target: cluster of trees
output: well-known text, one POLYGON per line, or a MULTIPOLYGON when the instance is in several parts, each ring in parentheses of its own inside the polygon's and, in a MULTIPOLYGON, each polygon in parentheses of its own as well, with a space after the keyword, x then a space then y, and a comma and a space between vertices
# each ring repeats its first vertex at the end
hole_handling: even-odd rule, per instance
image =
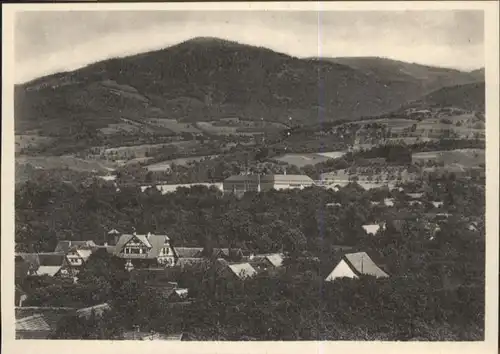
POLYGON ((91 239, 101 243, 111 228, 128 231, 167 233, 176 245, 211 247, 242 247, 260 252, 285 251, 289 256, 283 269, 273 274, 265 274, 242 283, 215 276, 210 267, 188 268, 172 273, 172 280, 190 289, 192 304, 177 307, 124 271, 124 265, 104 252, 94 253, 79 275, 78 283, 51 279, 28 279, 24 287, 29 289, 29 305, 84 307, 104 302, 112 304, 112 310, 104 316, 87 319, 67 318, 59 325, 55 338, 120 338, 122 332, 138 325, 142 331, 186 332, 195 340, 308 340, 371 339, 408 340, 416 338, 430 340, 479 340, 483 338, 484 303, 484 185, 451 175, 435 176, 406 185, 403 192, 383 188, 366 191, 354 183, 337 192, 320 188, 247 194, 241 199, 223 195, 217 190, 199 186, 163 195, 152 189, 143 193, 136 187, 122 187, 118 193, 112 184, 96 179, 62 183, 55 174, 40 171, 38 177, 16 187, 16 241, 18 250, 52 251, 59 239, 91 239), (376 281, 372 279, 344 280, 330 284, 323 281, 341 257, 336 245, 352 246, 352 251, 365 251, 391 275, 390 279, 376 281), (440 225, 441 232, 432 233, 427 226, 430 219, 428 206, 408 207, 406 193, 412 191, 422 191, 424 201, 440 200, 444 202, 443 210, 454 214, 440 225), (388 225, 374 237, 365 235, 362 224, 384 222, 388 225), (370 202, 395 198, 395 207, 390 209, 370 202), (479 220, 478 231, 469 231, 466 226, 471 218, 479 220), (342 207, 325 205, 330 203, 341 203, 342 207))
MULTIPOLYGON (((136 186, 120 186, 119 192, 112 183, 96 179, 80 181, 76 183, 62 183, 49 171, 40 171, 40 177, 16 186, 16 242, 22 250, 51 251, 60 239, 92 239, 101 243, 110 229, 117 228, 126 231, 134 227, 141 231, 165 232, 172 236, 179 245, 202 245, 209 239, 221 246, 244 246, 267 252, 275 250, 280 241, 279 237, 288 229, 300 231, 307 239, 306 250, 317 250, 323 248, 323 242, 330 244, 357 243, 356 230, 363 234, 360 227, 366 221, 383 219, 393 212, 389 210, 380 210, 371 205, 374 190, 367 191, 356 185, 347 186, 338 192, 317 187, 302 190, 274 191, 263 193, 249 193, 241 199, 222 194, 218 189, 200 186, 179 189, 174 193, 163 195, 153 187, 143 192, 136 186), (346 207, 336 210, 325 207, 327 203, 341 203, 346 207)), ((451 208, 462 215, 481 216, 484 211, 484 185, 452 175, 434 176, 430 174, 426 180, 419 181, 433 199, 445 201, 445 208, 451 208)), ((395 191, 380 189, 378 200, 388 194, 399 198, 395 191)))

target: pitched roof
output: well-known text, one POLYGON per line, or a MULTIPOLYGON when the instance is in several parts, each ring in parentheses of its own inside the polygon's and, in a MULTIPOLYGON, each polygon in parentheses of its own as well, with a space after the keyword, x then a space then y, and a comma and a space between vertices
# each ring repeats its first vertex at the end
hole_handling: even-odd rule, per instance
POLYGON ((35 338, 46 337, 57 328, 57 324, 62 318, 68 314, 68 312, 63 313, 61 312, 46 311, 42 313, 36 313, 32 315, 16 319, 16 337, 20 336, 25 338, 30 337, 35 338))
POLYGON ((367 253, 363 252, 359 252, 355 253, 346 254, 344 257, 346 261, 349 265, 353 271, 355 271, 359 275, 371 275, 377 277, 389 277, 383 270, 378 267, 368 255, 367 253))
POLYGON ((40 266, 37 271, 37 275, 44 275, 53 276, 63 267, 61 266, 40 266))
POLYGON ((282 266, 283 262, 284 259, 282 254, 277 253, 275 254, 271 254, 266 256, 266 258, 274 267, 278 267, 282 266))
POLYGON ((248 263, 241 263, 239 264, 229 264, 228 267, 233 273, 241 279, 251 277, 257 274, 257 271, 248 263))
POLYGON ((40 253, 39 252, 38 257, 40 264, 40 266, 61 266, 64 264, 65 256, 63 253, 40 253))
POLYGON ((22 318, 16 320, 16 331, 51 331, 53 328, 48 320, 45 315, 41 314, 37 314, 27 317, 22 318))
POLYGON ((175 251, 178 257, 181 258, 200 258, 203 250, 203 248, 193 247, 175 247, 175 251))
POLYGON ((36 271, 40 265, 40 261, 38 257, 38 254, 34 253, 18 253, 20 254, 16 254, 16 261, 20 261, 21 259, 28 264, 30 272, 31 271, 36 271))
POLYGON ((371 234, 375 235, 378 231, 380 229, 380 225, 378 224, 365 224, 367 225, 362 225, 363 228, 367 234, 371 234))
POLYGON ((84 260, 87 260, 89 258, 92 253, 92 251, 90 250, 84 249, 80 249, 76 251, 79 256, 84 260))
POLYGON ((114 253, 117 257, 119 255, 128 258, 134 258, 134 256, 140 256, 138 258, 143 258, 152 259, 157 258, 159 254, 166 241, 170 240, 168 236, 164 235, 156 235, 152 234, 144 235, 138 235, 124 234, 120 236, 120 237, 114 249, 114 253), (133 255, 120 255, 121 251, 128 242, 134 238, 137 239, 146 245, 149 249, 147 254, 137 255, 131 254, 133 255))
POLYGON ((107 303, 97 305, 80 309, 76 311, 77 316, 80 317, 90 318, 93 312, 96 316, 102 316, 103 313, 111 309, 110 305, 107 303))
POLYGON ((208 263, 208 260, 205 258, 179 258, 177 261, 177 265, 182 267, 185 266, 189 266, 199 264, 203 264, 208 263))

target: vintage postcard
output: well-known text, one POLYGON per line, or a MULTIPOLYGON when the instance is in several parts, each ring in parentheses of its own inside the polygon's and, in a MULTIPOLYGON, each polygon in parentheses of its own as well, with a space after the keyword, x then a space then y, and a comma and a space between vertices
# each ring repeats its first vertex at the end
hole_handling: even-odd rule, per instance
POLYGON ((200 3, 28 4, 3 6, 2 233, 2 334, 5 353, 106 352, 168 351, 178 353, 332 352, 344 349, 395 352, 495 353, 498 346, 498 94, 498 2, 458 2, 380 2, 200 3))

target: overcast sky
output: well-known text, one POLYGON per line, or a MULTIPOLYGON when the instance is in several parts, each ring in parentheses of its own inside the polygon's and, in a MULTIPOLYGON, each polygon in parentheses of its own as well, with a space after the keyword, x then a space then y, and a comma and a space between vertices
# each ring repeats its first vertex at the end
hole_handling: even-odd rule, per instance
POLYGON ((483 13, 479 11, 408 11, 404 12, 384 11, 333 11, 327 12, 243 11, 239 12, 219 11, 161 11, 21 12, 15 15, 15 75, 17 83, 55 72, 76 69, 90 63, 112 57, 128 55, 169 46, 190 38, 200 36, 213 36, 248 44, 262 46, 298 57, 321 56, 330 57, 353 56, 381 56, 411 62, 469 70, 484 67, 484 24, 483 13))

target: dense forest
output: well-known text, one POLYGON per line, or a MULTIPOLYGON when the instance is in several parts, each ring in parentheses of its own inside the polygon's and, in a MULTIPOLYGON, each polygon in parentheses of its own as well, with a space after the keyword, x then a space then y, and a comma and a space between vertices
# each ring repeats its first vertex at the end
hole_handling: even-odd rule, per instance
POLYGON ((225 195, 215 188, 198 187, 178 189, 175 193, 161 194, 154 188, 141 192, 138 186, 122 186, 118 192, 113 184, 95 177, 62 171, 37 170, 34 178, 16 187, 16 251, 52 251, 59 240, 68 239, 104 242, 107 231, 113 228, 128 232, 134 228, 139 232, 167 233, 175 246, 224 247, 241 247, 258 252, 284 251, 288 256, 285 267, 272 274, 264 274, 241 283, 215 277, 210 264, 172 273, 172 279, 190 290, 191 304, 181 307, 170 304, 125 272, 122 265, 104 252, 94 252, 75 284, 64 279, 28 278, 23 286, 30 295, 27 306, 88 306, 104 302, 112 303, 112 310, 102 318, 80 319, 71 317, 63 320, 55 336, 59 338, 120 338, 122 332, 134 326, 161 332, 187 332, 192 339, 205 340, 341 339, 438 340, 479 340, 483 337, 484 305, 484 184, 452 175, 429 175, 420 181, 404 185, 404 191, 381 188, 366 191, 354 182, 338 191, 314 187, 298 190, 249 193, 240 199, 225 195), (324 279, 341 257, 337 245, 351 246, 353 251, 365 251, 391 275, 386 280, 362 279, 325 283, 324 279), (385 222, 387 226, 372 237, 363 232, 362 224, 385 222), (452 214, 447 220, 436 223, 433 219, 436 213, 431 201, 444 202, 440 211, 452 214), (422 205, 409 205, 407 192, 423 192, 422 205), (394 197, 394 207, 371 203, 394 197), (467 229, 471 222, 476 222, 477 230, 467 229))

